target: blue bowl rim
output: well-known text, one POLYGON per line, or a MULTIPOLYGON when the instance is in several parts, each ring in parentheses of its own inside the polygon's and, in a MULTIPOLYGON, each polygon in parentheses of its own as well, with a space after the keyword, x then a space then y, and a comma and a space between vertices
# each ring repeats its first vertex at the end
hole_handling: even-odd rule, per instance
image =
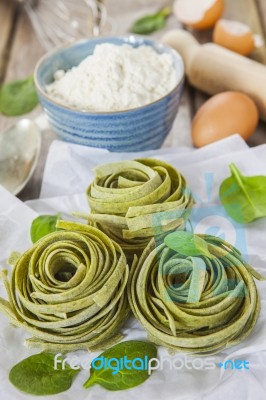
POLYGON ((101 36, 96 38, 84 39, 64 44, 54 49, 43 55, 37 63, 34 70, 34 82, 38 92, 43 97, 49 102, 60 108, 77 114, 88 115, 120 115, 120 114, 136 112, 136 111, 141 110, 158 103, 166 99, 174 93, 184 83, 185 73, 185 67, 183 59, 179 52, 167 45, 145 37, 140 35, 122 35, 118 36, 101 36), (84 43, 92 41, 97 43, 97 41, 102 41, 102 39, 113 40, 120 40, 125 41, 125 44, 128 43, 140 42, 141 39, 145 43, 149 43, 156 46, 166 50, 175 58, 179 60, 181 68, 181 74, 179 79, 175 87, 169 92, 165 95, 159 99, 151 103, 149 103, 143 106, 137 107, 130 109, 118 111, 104 111, 94 112, 80 110, 62 104, 56 101, 49 97, 39 82, 37 77, 39 69, 45 61, 58 52, 65 49, 71 48, 75 46, 80 45, 84 43))

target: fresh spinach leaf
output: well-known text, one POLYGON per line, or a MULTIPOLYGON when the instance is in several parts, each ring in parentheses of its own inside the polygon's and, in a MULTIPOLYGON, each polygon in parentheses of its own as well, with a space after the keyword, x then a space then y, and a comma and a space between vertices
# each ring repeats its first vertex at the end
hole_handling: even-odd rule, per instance
POLYGON ((48 234, 56 231, 56 225, 61 216, 62 215, 59 214, 55 215, 42 215, 33 220, 31 227, 31 239, 33 243, 35 243, 41 238, 47 235, 48 234))
POLYGON ((10 382, 18 389, 26 393, 37 396, 58 394, 67 390, 71 387, 73 379, 79 371, 71 369, 69 365, 65 364, 65 369, 54 369, 54 354, 48 353, 39 353, 41 354, 34 355, 20 362, 11 369, 9 376, 10 382))
POLYGON ((152 344, 147 342, 137 341, 126 341, 112 347, 104 352, 92 362, 89 379, 85 382, 84 387, 88 388, 97 383, 106 389, 114 391, 129 389, 139 385, 149 378, 148 367, 148 360, 157 357, 157 348, 152 344), (127 359, 127 363, 125 363, 125 358, 127 359), (118 365, 123 362, 123 365, 118 365))
POLYGON ((203 239, 196 235, 186 231, 177 231, 167 235, 164 239, 166 246, 182 255, 187 256, 206 256, 210 258, 213 257, 209 251, 207 242, 203 239))
POLYGON ((164 8, 158 12, 152 15, 148 15, 142 18, 141 18, 134 23, 131 29, 132 32, 138 34, 149 34, 164 28, 166 25, 166 20, 169 15, 170 15, 171 11, 170 7, 166 7, 164 8))
POLYGON ((253 176, 249 177, 243 176, 235 164, 231 163, 229 166, 231 172, 231 176, 222 182, 219 192, 220 200, 229 216, 237 222, 240 223, 248 223, 266 216, 266 176, 253 176))
POLYGON ((34 81, 32 76, 31 76, 23 80, 18 80, 7 83, 3 85, 0 89, 0 112, 7 116, 17 116, 25 114, 33 110, 37 106, 38 102, 38 97, 35 88, 34 81))

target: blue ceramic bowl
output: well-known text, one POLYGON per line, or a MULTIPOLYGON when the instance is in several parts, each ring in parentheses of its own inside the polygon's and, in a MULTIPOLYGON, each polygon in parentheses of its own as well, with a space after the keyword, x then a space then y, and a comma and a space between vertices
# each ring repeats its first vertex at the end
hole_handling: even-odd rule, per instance
POLYGON ((51 125, 61 138, 67 141, 87 146, 102 148, 118 152, 147 150, 160 148, 171 128, 177 113, 181 97, 184 79, 184 65, 182 59, 177 52, 166 46, 138 36, 129 36, 127 37, 111 37, 86 40, 60 48, 44 56, 37 65, 34 75, 38 96, 51 125), (117 112, 84 112, 60 104, 50 98, 45 91, 46 85, 52 82, 54 74, 58 69, 67 70, 77 65, 88 56, 92 54, 96 45, 107 42, 118 45, 129 44, 135 47, 146 45, 150 46, 159 53, 169 53, 173 59, 173 64, 177 72, 177 76, 181 76, 175 88, 167 95, 155 102, 138 108, 117 112))

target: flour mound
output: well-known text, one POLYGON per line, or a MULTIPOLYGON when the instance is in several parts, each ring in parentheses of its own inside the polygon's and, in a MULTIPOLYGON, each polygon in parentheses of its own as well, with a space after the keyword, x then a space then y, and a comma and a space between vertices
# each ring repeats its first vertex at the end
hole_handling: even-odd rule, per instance
POLYGON ((167 54, 159 54, 149 46, 144 45, 137 48, 127 45, 119 46, 107 43, 95 46, 94 54, 89 56, 85 59, 76 67, 74 67, 66 72, 60 70, 55 73, 53 83, 47 86, 46 90, 48 95, 53 99, 63 105, 83 111, 100 112, 107 112, 127 110, 143 106, 153 102, 168 94, 176 85, 180 78, 174 68, 171 55, 167 54))

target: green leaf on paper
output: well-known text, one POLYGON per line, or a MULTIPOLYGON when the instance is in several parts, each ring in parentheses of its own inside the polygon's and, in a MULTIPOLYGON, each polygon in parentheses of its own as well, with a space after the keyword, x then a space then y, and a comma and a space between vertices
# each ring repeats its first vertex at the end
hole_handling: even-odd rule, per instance
POLYGON ((108 390, 114 391, 130 389, 141 384, 149 378, 148 370, 143 368, 146 359, 151 359, 157 357, 157 348, 152 344, 147 342, 137 341, 127 341, 118 344, 107 350, 95 359, 93 360, 90 372, 90 378, 85 382, 84 387, 88 388, 97 383, 108 390), (134 365, 130 366, 135 368, 127 369, 124 365, 122 369, 116 368, 119 360, 127 356, 127 360, 139 359, 134 361, 134 365), (108 361, 107 368, 100 368, 104 362, 104 361, 108 361))
POLYGON ((205 240, 194 234, 186 231, 178 231, 171 233, 164 238, 164 242, 166 246, 184 256, 206 256, 210 258, 213 257, 209 251, 207 242, 205 240))
POLYGON ((62 215, 58 214, 56 215, 42 215, 33 220, 31 227, 31 239, 33 243, 35 243, 40 239, 48 234, 56 231, 56 225, 61 216, 62 215))
POLYGON ((71 387, 73 379, 79 371, 70 368, 70 367, 67 363, 64 370, 61 363, 56 370, 54 367, 54 359, 55 355, 50 353, 39 353, 41 354, 34 355, 20 362, 11 369, 9 377, 10 382, 18 389, 26 393, 37 396, 58 394, 67 390, 71 387))
POLYGON ((223 181, 220 187, 219 195, 221 202, 229 216, 237 222, 240 223, 248 223, 266 216, 266 176, 253 176, 249 177, 243 176, 235 164, 231 163, 229 166, 231 172, 231 176, 223 181))
POLYGON ((166 26, 166 22, 167 18, 171 13, 171 11, 170 7, 166 7, 164 8, 158 12, 152 15, 148 15, 144 17, 141 18, 134 23, 131 29, 131 32, 138 34, 149 34, 162 29, 166 26))
POLYGON ((18 80, 10 82, 5 84, 0 87, 0 112, 7 116, 19 116, 27 113, 33 110, 37 106, 38 102, 38 97, 35 88, 34 81, 32 76, 31 76, 23 80, 18 80))

